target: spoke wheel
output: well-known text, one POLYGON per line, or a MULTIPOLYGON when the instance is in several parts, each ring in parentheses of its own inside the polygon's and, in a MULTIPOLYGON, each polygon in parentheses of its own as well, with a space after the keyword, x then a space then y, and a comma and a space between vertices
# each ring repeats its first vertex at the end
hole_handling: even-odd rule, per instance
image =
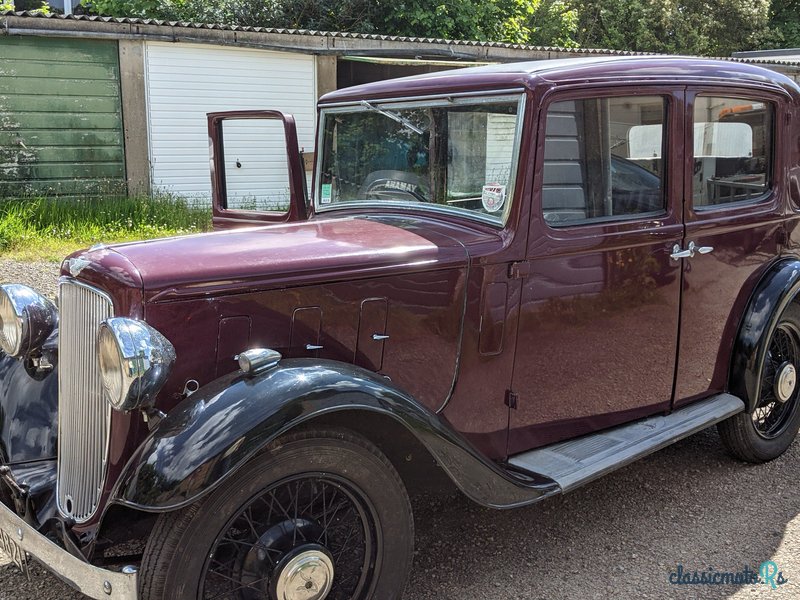
POLYGON ((752 414, 753 424, 757 433, 765 439, 773 439, 780 436, 790 422, 794 413, 797 409, 800 390, 797 385, 796 369, 800 364, 800 350, 798 344, 798 332, 789 322, 782 322, 773 334, 767 355, 762 376, 762 383, 759 401, 752 414))
POLYGON ((767 350, 760 377, 760 392, 751 413, 742 412, 718 424, 718 429, 726 449, 736 457, 749 462, 760 463, 775 459, 788 449, 800 429, 800 386, 798 382, 798 370, 800 366, 800 305, 792 302, 784 312, 767 342, 767 350))
POLYGON ((307 473, 282 480, 249 500, 229 522, 215 541, 201 577, 202 587, 199 597, 208 600, 228 598, 247 600, 346 600, 366 597, 373 579, 377 545, 374 510, 363 494, 342 478, 323 473, 307 473))
POLYGON ((160 515, 149 537, 139 572, 139 597, 154 600, 400 600, 407 582, 413 558, 413 520, 407 492, 391 462, 370 441, 345 429, 307 430, 284 435, 223 480, 215 489, 188 507, 160 515))

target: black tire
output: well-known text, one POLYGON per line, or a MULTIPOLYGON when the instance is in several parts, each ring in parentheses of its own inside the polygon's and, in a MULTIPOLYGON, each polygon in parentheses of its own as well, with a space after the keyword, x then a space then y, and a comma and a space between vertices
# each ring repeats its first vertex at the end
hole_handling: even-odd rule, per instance
POLYGON ((767 357, 761 375, 761 391, 754 410, 750 413, 740 413, 718 424, 718 430, 726 449, 734 456, 750 463, 762 463, 775 459, 786 451, 792 443, 800 429, 800 385, 795 385, 785 401, 779 399, 780 394, 776 388, 776 381, 789 363, 800 372, 800 306, 792 302, 784 312, 769 341, 767 357))
MULTIPOLYGON (((319 431, 307 430, 286 435, 241 468, 212 493, 184 509, 160 515, 147 542, 140 571, 140 597, 146 600, 170 600, 215 597, 231 599, 275 599, 277 581, 285 578, 295 561, 310 553, 325 554, 333 565, 333 587, 325 600, 396 600, 401 598, 410 573, 413 556, 413 520, 408 495, 397 472, 383 454, 370 442, 348 431, 336 429, 319 431), (228 585, 232 591, 219 597, 228 585)), ((293 580, 292 585, 309 579, 293 580)))

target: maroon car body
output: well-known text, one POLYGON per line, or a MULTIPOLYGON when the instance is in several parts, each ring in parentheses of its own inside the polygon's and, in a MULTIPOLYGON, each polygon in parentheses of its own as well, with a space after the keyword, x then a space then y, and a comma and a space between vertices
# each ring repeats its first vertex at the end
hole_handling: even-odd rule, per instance
MULTIPOLYGON (((292 118, 268 111, 210 114, 215 233, 93 248, 73 255, 63 262, 61 278, 100 290, 113 304, 113 315, 146 322, 171 342, 177 358, 155 401, 143 410, 111 411, 100 491, 85 519, 69 516, 56 492, 57 462, 53 441, 30 449, 30 456, 13 460, 12 405, 4 409, 3 459, 10 507, 34 529, 56 529, 69 552, 91 563, 119 539, 120 518, 151 525, 148 515, 174 511, 212 492, 260 450, 296 426, 312 422, 344 424, 382 450, 392 463, 413 452, 404 450, 405 435, 427 469, 431 459, 470 497, 489 506, 510 507, 532 502, 577 485, 557 471, 533 468, 543 457, 534 450, 646 419, 690 413, 695 425, 647 446, 648 453, 703 426, 759 410, 773 337, 800 284, 800 88, 789 79, 757 67, 732 62, 653 57, 535 62, 451 71, 339 90, 322 97, 317 168, 309 200, 292 118), (465 210, 432 210, 427 202, 324 203, 326 135, 324 116, 353 107, 403 114, 403 102, 446 102, 478 113, 484 96, 517 106, 515 147, 502 220, 485 208, 494 183, 487 176, 476 217, 465 210), (222 124, 227 120, 262 118, 281 121, 286 130, 290 201, 286 211, 264 212, 227 208, 222 124), (274 349, 286 359, 266 379, 287 393, 266 410, 243 391, 236 357, 252 347, 274 349), (20 469, 32 463, 51 465, 34 494, 20 482, 20 469), (344 379, 371 396, 370 401, 343 393, 344 379), (240 420, 212 425, 227 414, 240 420), (592 205, 604 185, 608 193, 592 205)), ((796 411, 791 355, 770 373, 775 385, 789 423, 796 411)), ((609 455, 609 464, 575 480, 580 484, 647 452, 609 455)), ((57 403, 53 389, 39 386, 35 403, 57 403)), ((18 395, 10 376, 3 378, 3 399, 18 395)), ((409 486, 415 468, 395 463, 409 486)), ((62 348, 54 378, 68 364, 62 348)), ((460 120, 449 117, 451 136, 460 120)))

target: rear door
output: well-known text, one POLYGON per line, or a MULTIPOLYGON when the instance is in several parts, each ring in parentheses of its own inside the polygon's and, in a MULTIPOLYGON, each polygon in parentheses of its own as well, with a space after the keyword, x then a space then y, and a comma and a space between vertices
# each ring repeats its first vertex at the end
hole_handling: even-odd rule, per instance
POLYGON ((683 239, 682 211, 683 177, 680 153, 683 140, 683 88, 615 88, 558 92, 545 103, 540 121, 536 191, 527 255, 530 271, 523 284, 513 389, 517 396, 516 410, 511 409, 510 454, 621 423, 670 408, 676 359, 680 293, 680 264, 669 256, 683 239))
POLYGON ((692 256, 683 259, 683 289, 679 360, 676 380, 675 407, 726 389, 729 361, 738 320, 754 283, 768 263, 777 255, 782 234, 781 218, 785 194, 779 165, 775 161, 775 149, 786 142, 780 124, 787 121, 781 96, 751 89, 690 87, 687 92, 685 211, 686 236, 682 249, 693 249, 692 256))

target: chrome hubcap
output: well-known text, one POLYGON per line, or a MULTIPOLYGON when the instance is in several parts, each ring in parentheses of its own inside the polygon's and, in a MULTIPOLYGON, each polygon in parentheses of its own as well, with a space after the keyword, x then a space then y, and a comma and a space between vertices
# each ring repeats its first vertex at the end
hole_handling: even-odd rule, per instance
POLYGON ((797 374, 796 369, 793 364, 787 362, 781 366, 775 379, 774 389, 775 397, 782 403, 787 402, 792 396, 795 390, 797 382, 797 374))
POLYGON ((333 583, 333 564, 329 556, 320 550, 315 549, 301 552, 286 562, 277 575, 275 592, 278 600, 324 600, 330 591, 333 583))

